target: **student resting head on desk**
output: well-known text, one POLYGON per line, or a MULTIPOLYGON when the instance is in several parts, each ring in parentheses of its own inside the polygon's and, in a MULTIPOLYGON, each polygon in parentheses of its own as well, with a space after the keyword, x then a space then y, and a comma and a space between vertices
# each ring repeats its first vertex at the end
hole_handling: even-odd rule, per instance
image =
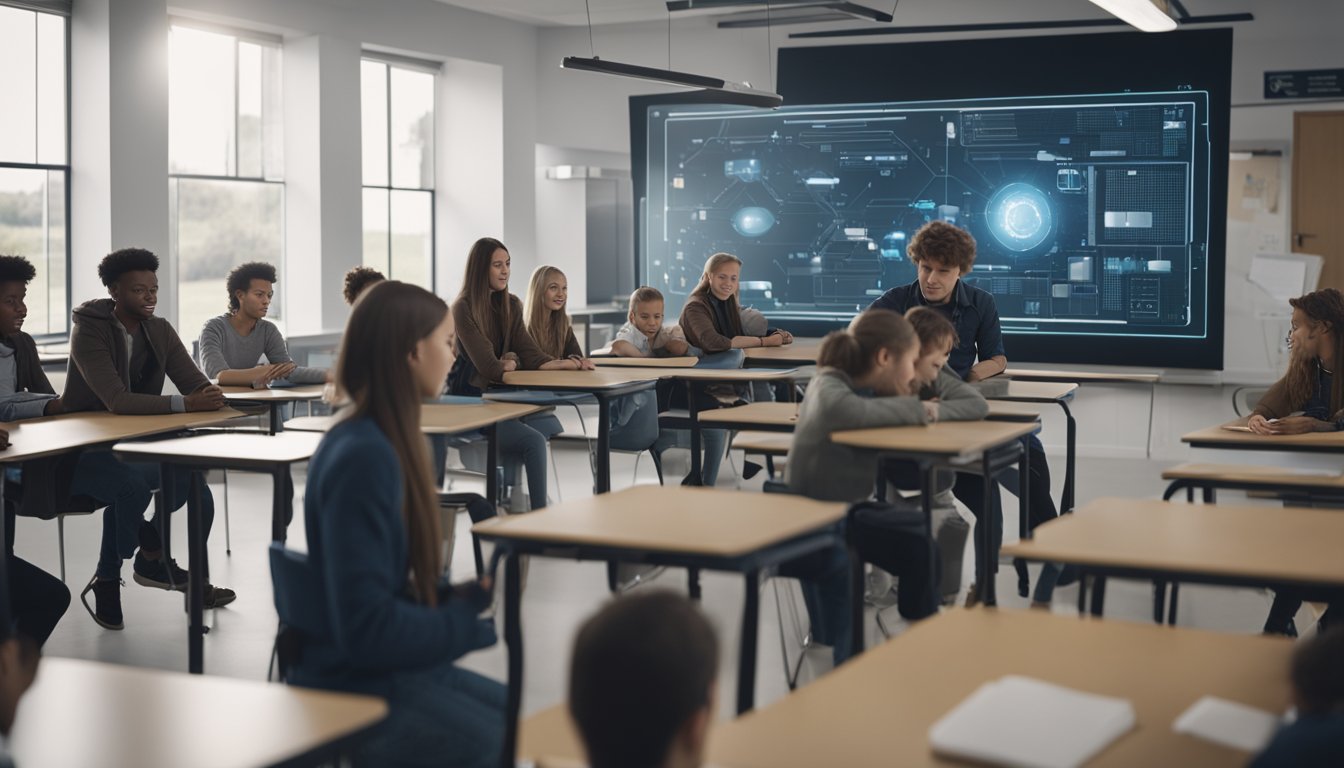
MULTIPOLYGON (((97 269, 110 298, 87 301, 72 312, 71 350, 63 401, 67 411, 108 411, 118 414, 159 414, 219 410, 225 404, 222 392, 197 368, 170 322, 155 315, 159 290, 157 257, 146 249, 126 248, 107 255, 97 269), (163 395, 165 378, 170 379, 183 395, 163 395)), ((134 580, 143 586, 186 592, 188 574, 174 562, 164 563, 157 523, 146 523, 143 514, 161 481, 157 464, 121 462, 108 450, 91 449, 81 453, 69 494, 88 496, 109 504, 104 512, 102 545, 94 576, 81 593, 82 602, 98 624, 108 629, 121 629, 120 572, 122 561, 135 554, 134 580), (88 605, 88 593, 92 592, 96 606, 88 605)), ((175 472, 170 495, 173 510, 187 502, 192 472, 175 472)), ((220 608, 236 599, 232 590, 206 585, 205 607, 220 608)), ((202 519, 207 536, 214 516, 213 496, 202 478, 202 519)))
POLYGON ((716 635, 701 611, 686 598, 668 591, 654 591, 612 599, 581 627, 575 641, 570 668, 568 706, 579 731, 591 768, 695 768, 703 763, 707 734, 714 719, 718 650, 716 635))
POLYGON ((1295 721, 1282 727, 1267 746, 1250 764, 1250 768, 1332 768, 1339 765, 1344 752, 1344 627, 1332 627, 1301 643, 1294 653, 1290 674, 1297 717, 1295 721))
POLYGON ((199 340, 201 365, 206 375, 225 385, 264 388, 276 381, 286 381, 295 384, 321 384, 327 380, 327 369, 297 366, 290 355, 283 335, 275 324, 266 319, 273 297, 277 275, 275 266, 260 262, 250 262, 235 267, 227 276, 228 311, 224 314, 208 320, 201 331, 199 340))
MULTIPOLYGON (((856 317, 846 330, 831 332, 823 341, 818 358, 818 367, 801 404, 784 477, 791 490, 815 499, 854 502, 870 499, 878 476, 878 452, 836 444, 830 437, 834 431, 927 424, 942 418, 980 419, 988 410, 985 401, 974 390, 958 381, 944 393, 945 401, 920 401, 914 365, 921 351, 918 338, 910 323, 897 313, 886 310, 867 310, 856 317)), ((924 532, 924 519, 918 504, 899 503, 872 510, 871 516, 856 516, 853 539, 861 558, 898 577, 897 606, 904 619, 920 619, 937 611, 937 585, 931 583, 929 558, 937 556, 924 532)), ((833 644, 836 664, 848 657, 851 629, 845 614, 849 603, 847 558, 842 550, 802 558, 781 568, 781 574, 814 581, 816 591, 807 604, 819 642, 833 644)))
POLYGON ((420 429, 421 401, 437 396, 454 358, 453 319, 445 302, 424 289, 396 281, 383 281, 370 288, 354 307, 343 338, 336 371, 337 397, 350 402, 341 421, 326 434, 310 462, 304 506, 309 560, 323 593, 311 597, 329 607, 330 637, 305 637, 289 681, 305 686, 376 694, 388 698, 389 715, 355 756, 359 765, 496 766, 499 762, 506 694, 503 685, 452 664, 458 657, 494 642, 493 625, 476 617, 490 604, 489 579, 453 586, 444 582, 439 511, 427 446, 420 429))
MULTIPOLYGON (((1344 429, 1344 376, 1335 376, 1334 372, 1344 357, 1344 294, 1333 288, 1328 288, 1289 300, 1293 310, 1288 340, 1291 356, 1288 371, 1266 393, 1255 407, 1247 425, 1256 434, 1268 435, 1331 431, 1344 429)), ((1293 618, 1304 599, 1337 600, 1339 596, 1333 593, 1317 594, 1295 589, 1278 590, 1263 629, 1269 633, 1296 635, 1293 618)))

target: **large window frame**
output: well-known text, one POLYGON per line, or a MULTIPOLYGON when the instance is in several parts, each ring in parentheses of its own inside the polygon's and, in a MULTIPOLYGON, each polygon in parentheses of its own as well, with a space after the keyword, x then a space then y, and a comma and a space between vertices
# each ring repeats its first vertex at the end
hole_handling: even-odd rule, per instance
MULTIPOLYGON (((59 321, 51 324, 51 315, 48 309, 48 327, 45 332, 32 335, 38 344, 58 343, 68 339, 70 327, 70 311, 72 307, 72 253, 70 232, 71 212, 71 61, 71 13, 72 3, 68 0, 0 0, 0 6, 63 18, 63 55, 62 59, 64 96, 63 101, 63 151, 64 163, 22 162, 0 160, 0 169, 29 170, 49 173, 58 172, 63 176, 64 256, 63 310, 57 316, 59 321)), ((35 161, 40 159, 36 146, 40 145, 40 126, 35 126, 35 161)), ((35 67, 35 94, 41 86, 41 76, 35 67)), ((49 245, 51 231, 48 226, 44 235, 49 245)), ((47 302, 50 307, 51 286, 47 285, 47 302)), ((40 122, 35 109, 35 123, 40 122)), ((44 205, 50 206, 50 195, 44 205)), ((44 207, 44 219, 49 215, 44 207)))
POLYGON ((428 196, 428 265, 425 288, 434 291, 438 279, 437 238, 437 126, 439 114, 438 81, 443 66, 436 62, 374 51, 364 50, 361 54, 361 119, 365 108, 362 71, 364 62, 376 63, 384 66, 383 95, 383 127, 385 183, 369 183, 366 177, 364 159, 361 155, 361 188, 362 206, 367 206, 371 192, 381 192, 385 198, 384 221, 387 225, 384 247, 385 259, 379 263, 370 263, 368 248, 369 234, 365 229, 367 214, 361 215, 361 263, 383 272, 390 279, 406 279, 397 273, 395 256, 394 197, 397 193, 410 193, 428 196), (433 79, 429 150, 432 156, 429 186, 408 187, 394 182, 394 135, 393 79, 394 69, 430 75, 433 79))
MULTIPOLYGON (((178 29, 229 36, 233 44, 232 147, 223 174, 173 170, 174 158, 170 156, 169 184, 170 188, 170 251, 176 270, 177 316, 174 320, 179 332, 192 339, 200 331, 199 327, 186 327, 183 322, 185 305, 184 274, 180 251, 181 209, 180 198, 182 183, 192 183, 265 185, 279 190, 279 210, 274 213, 279 222, 279 253, 275 265, 281 281, 268 319, 283 329, 287 320, 288 256, 286 252, 286 192, 283 174, 283 154, 277 162, 278 168, 270 168, 264 116, 258 127, 257 173, 243 173, 242 111, 240 107, 241 49, 244 44, 272 48, 279 54, 277 71, 278 103, 270 106, 283 110, 283 37, 171 16, 169 25, 170 43, 173 30, 178 29)), ((228 300, 220 290, 217 306, 222 309, 228 300)), ((278 150, 283 153, 283 138, 278 138, 278 150)), ((264 85, 261 97, 264 106, 267 96, 264 85)), ((172 120, 171 92, 169 113, 172 120)), ((261 260, 249 257, 240 261, 261 260)), ((276 115, 277 119, 283 122, 283 115, 276 115)), ((211 312, 207 318, 217 314, 211 312)))

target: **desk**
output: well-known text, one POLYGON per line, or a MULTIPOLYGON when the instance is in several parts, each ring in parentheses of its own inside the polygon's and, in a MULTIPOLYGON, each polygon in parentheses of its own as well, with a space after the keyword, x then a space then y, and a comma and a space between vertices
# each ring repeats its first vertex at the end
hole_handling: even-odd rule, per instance
MULTIPOLYGON (((220 433, 143 443, 117 443, 112 450, 124 460, 159 462, 162 490, 156 497, 167 557, 168 525, 170 505, 165 497, 177 468, 198 469, 228 469, 269 473, 273 480, 272 539, 283 543, 287 525, 292 516, 292 486, 287 481, 292 464, 307 461, 317 449, 322 434, 307 432, 273 435, 239 432, 220 433)), ((199 675, 203 670, 203 606, 207 556, 199 502, 204 480, 195 474, 192 478, 188 511, 188 551, 189 671, 199 675)))
POLYGON ((597 494, 610 492, 610 402, 614 398, 655 387, 662 369, 634 368, 623 368, 588 371, 517 371, 505 373, 503 384, 521 389, 581 392, 592 395, 598 402, 599 419, 596 458, 597 466, 595 482, 597 494))
POLYGON ((1194 448, 1208 448, 1234 450, 1249 450, 1318 453, 1344 453, 1344 432, 1327 432, 1296 435, 1260 435, 1247 431, 1233 430, 1226 427, 1245 427, 1247 419, 1238 419, 1225 424, 1195 431, 1182 436, 1181 440, 1194 448))
POLYGON ((584 768, 588 765, 581 737, 566 704, 562 703, 541 711, 522 721, 519 726, 517 760, 532 760, 542 768, 584 768))
POLYGON ((313 765, 334 762, 387 715, 387 704, 375 697, 316 691, 281 685, 217 677, 205 677, 79 660, 47 657, 41 661, 35 683, 21 701, 8 745, 18 766, 129 768, 229 768, 313 765))
MULTIPOLYGON (((739 713, 753 707, 760 571, 786 561, 845 542, 839 523, 845 516, 845 505, 790 495, 753 494, 685 487, 636 486, 619 491, 566 502, 530 514, 495 518, 475 524, 471 531, 482 539, 494 542, 505 557, 505 635, 509 657, 509 693, 504 754, 511 760, 515 750, 519 707, 521 702, 523 654, 520 626, 519 556, 528 555, 626 562, 643 562, 665 566, 732 571, 744 575, 745 591, 737 696, 739 713)), ((855 616, 862 617, 861 567, 851 571, 855 616)), ((861 623, 853 631, 856 648, 862 644, 861 623)))
POLYGON ((1000 378, 992 378, 976 384, 982 395, 991 400, 1026 403, 1054 403, 1062 409, 1066 418, 1066 460, 1065 475, 1059 508, 1061 514, 1071 513, 1075 505, 1076 461, 1076 422, 1067 403, 1073 399, 1078 387, 1077 383, 1044 381, 1005 381, 1000 378))
POLYGON ((796 339, 793 343, 776 347, 756 347, 744 349, 745 363, 748 367, 790 367, 815 364, 820 353, 821 340, 813 339, 796 339))
POLYGON ((268 406, 269 411, 268 429, 270 434, 275 434, 282 429, 280 410, 284 405, 295 402, 319 400, 323 398, 325 384, 277 388, 255 389, 250 387, 230 386, 220 387, 227 401, 240 404, 256 404, 268 406))
POLYGON ((758 402, 736 407, 718 409, 699 413, 699 420, 702 425, 713 428, 740 430, 756 430, 772 432, 793 432, 797 424, 799 403, 758 402))
MULTIPOLYGON (((791 380, 795 369, 690 368, 663 371, 666 377, 684 381, 686 385, 691 439, 691 469, 688 478, 690 485, 702 485, 702 451, 701 418, 711 412, 722 416, 716 427, 730 430, 740 428, 730 412, 742 408, 713 409, 704 413, 699 412, 695 389, 696 383, 746 383, 758 381, 791 380)), ((769 427, 753 423, 744 428, 765 429, 769 427)))
MULTIPOLYGON (((1075 515, 1058 518, 1040 526, 1032 537, 1004 547, 1003 553, 1028 560, 1077 564, 1081 574, 1095 574, 1091 609, 1096 616, 1103 611, 1105 576, 1251 587, 1309 587, 1344 588, 1344 516, 1336 510, 1293 507, 1268 509, 1262 507, 1212 504, 1190 505, 1147 499, 1102 498, 1085 504, 1075 515)), ((1086 590, 1080 588, 1079 611, 1083 611, 1086 590)), ((1175 623, 1174 603, 1167 622, 1175 623)))
POLYGON ((1344 495, 1344 474, 1303 471, 1269 466, 1204 464, 1189 463, 1163 470, 1162 479, 1171 481, 1163 496, 1164 500, 1169 499, 1179 490, 1186 489, 1188 501, 1193 501, 1193 491, 1197 488, 1202 489, 1205 502, 1214 502, 1216 489, 1223 488, 1253 491, 1268 491, 1300 499, 1327 498, 1338 499, 1344 495))
POLYGON ((1288 665, 1294 646, 1287 638, 1239 635, 1055 616, 1040 611, 950 610, 912 625, 911 629, 770 706, 712 729, 706 763, 741 768, 786 768, 962 765, 966 763, 934 756, 928 742, 929 727, 983 684, 1009 674, 1027 675, 1059 685, 1130 700, 1136 712, 1137 727, 1086 764, 1091 768, 1168 765, 1194 768, 1245 764, 1249 754, 1174 732, 1171 724, 1190 705, 1206 693, 1278 713, 1289 704, 1288 665))
MULTIPOLYGON (((1022 437, 1038 430, 1040 424, 1002 421, 948 421, 925 425, 840 431, 832 433, 831 440, 838 444, 877 451, 886 458, 913 460, 919 468, 922 504, 928 533, 932 537, 932 490, 935 486, 934 473, 940 467, 972 472, 977 469, 986 477, 984 504, 985 513, 977 524, 977 534, 982 536, 982 577, 978 583, 984 604, 991 606, 996 604, 994 573, 997 569, 998 553, 994 551, 992 529, 998 522, 993 514, 992 494, 997 492, 997 485, 991 481, 996 474, 1014 463, 1018 464, 1022 492, 1019 496, 1019 517, 1023 531, 1027 531, 1029 495, 1027 481, 1029 455, 1018 442, 1022 437)), ((885 477, 874 478, 885 488, 885 477)))
POLYGON ((989 411, 985 418, 994 421, 1008 421, 1035 422, 1039 421, 1041 416, 1040 411, 1029 403, 995 400, 988 400, 989 411))
POLYGON ((1140 372, 1111 372, 1013 368, 1004 370, 1003 374, 1009 378, 1019 381, 1109 384, 1135 384, 1149 387, 1149 416, 1147 426, 1146 455, 1151 458, 1151 437, 1152 439, 1156 387, 1159 381, 1159 374, 1140 372))
POLYGON ((613 357, 597 357, 591 358, 594 364, 603 368, 691 368, 698 364, 699 358, 691 356, 659 357, 613 357))

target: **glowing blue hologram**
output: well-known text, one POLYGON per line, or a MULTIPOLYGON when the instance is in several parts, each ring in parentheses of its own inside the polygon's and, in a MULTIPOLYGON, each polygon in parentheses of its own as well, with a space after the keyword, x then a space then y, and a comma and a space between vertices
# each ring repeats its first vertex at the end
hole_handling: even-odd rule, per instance
POLYGON ((986 221, 990 232, 1001 245, 1014 252, 1023 252, 1031 250, 1046 242, 1053 233, 1053 216, 1049 201, 1039 189, 1022 182, 1013 182, 999 189, 990 200, 986 210, 986 221))
POLYGON ((890 232, 883 236, 881 243, 880 252, 881 256, 886 259, 901 260, 905 258, 906 252, 907 234, 903 231, 898 230, 890 232))
POLYGON ((745 183, 749 183, 759 181, 761 177, 761 161, 756 158, 732 159, 724 162, 724 177, 736 178, 745 183))
POLYGON ((740 209, 733 214, 732 221, 733 228, 740 234, 747 237, 759 237, 770 231, 776 222, 774 214, 768 209, 757 206, 748 206, 740 209))

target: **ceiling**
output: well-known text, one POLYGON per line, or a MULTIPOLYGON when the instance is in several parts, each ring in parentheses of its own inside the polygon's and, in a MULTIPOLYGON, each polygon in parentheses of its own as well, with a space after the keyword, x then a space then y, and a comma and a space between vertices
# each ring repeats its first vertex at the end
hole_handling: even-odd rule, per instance
MULTIPOLYGON (((588 23, 584 0, 438 0, 448 4, 528 23, 539 26, 583 26, 588 23)), ((664 0, 588 0, 594 25, 617 24, 665 20, 668 14, 664 0)), ((690 14, 678 14, 679 18, 690 14)))

